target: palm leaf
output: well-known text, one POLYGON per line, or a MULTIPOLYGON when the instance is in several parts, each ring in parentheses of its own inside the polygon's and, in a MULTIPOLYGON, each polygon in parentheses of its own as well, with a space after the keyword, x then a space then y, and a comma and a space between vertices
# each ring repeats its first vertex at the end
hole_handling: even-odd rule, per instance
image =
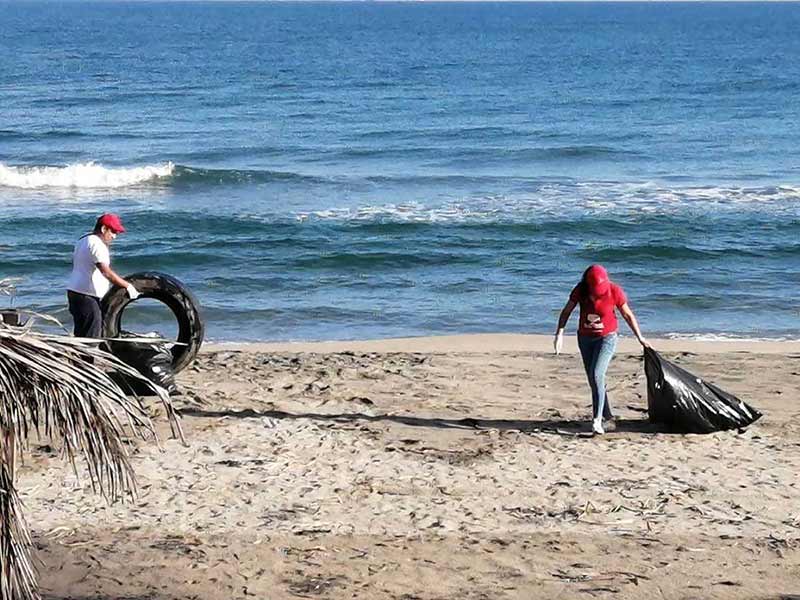
MULTIPOLYGON (((37 598, 35 576, 31 565, 30 554, 31 541, 24 518, 20 510, 20 502, 13 484, 13 478, 10 466, 4 461, 0 461, 0 596, 3 600, 12 599, 37 598)), ((5 441, 3 450, 7 449, 5 441)))
POLYGON ((151 383, 134 369, 99 347, 101 341, 44 334, 27 328, 0 325, 0 437, 3 441, 0 464, 3 470, 0 479, 0 570, 3 582, 0 592, 0 600, 20 600, 36 598, 30 552, 30 539, 19 509, 19 502, 13 486, 13 462, 15 454, 24 452, 32 432, 61 443, 62 450, 77 474, 76 458, 81 455, 85 460, 93 489, 111 501, 136 493, 135 480, 123 439, 129 436, 158 440, 146 409, 139 396, 130 397, 110 376, 114 373, 140 380, 154 389, 164 405, 174 434, 184 441, 177 415, 165 391, 151 383))
POLYGON ((13 429, 0 429, 0 600, 39 600, 35 573, 31 559, 31 538, 21 508, 21 503, 14 485, 15 437, 13 429))
POLYGON ((0 294, 5 295, 12 296, 16 294, 16 288, 17 284, 24 280, 22 277, 9 277, 0 279, 0 294))

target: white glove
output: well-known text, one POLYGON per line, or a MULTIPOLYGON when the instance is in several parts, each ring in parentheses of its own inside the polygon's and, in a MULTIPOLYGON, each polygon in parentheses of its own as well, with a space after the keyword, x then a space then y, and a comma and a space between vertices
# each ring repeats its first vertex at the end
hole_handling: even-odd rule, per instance
POLYGON ((128 296, 131 300, 135 300, 140 296, 140 292, 132 285, 134 284, 128 284, 126 287, 126 291, 128 296))
POLYGON ((564 331, 563 328, 558 330, 554 337, 553 344, 554 350, 556 355, 560 355, 563 345, 563 335, 564 331))

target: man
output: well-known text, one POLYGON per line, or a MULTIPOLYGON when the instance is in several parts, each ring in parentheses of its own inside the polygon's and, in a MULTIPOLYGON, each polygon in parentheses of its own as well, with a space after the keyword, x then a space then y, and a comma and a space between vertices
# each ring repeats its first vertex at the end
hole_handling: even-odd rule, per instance
POLYGON ((117 235, 126 232, 118 215, 109 213, 101 215, 97 220, 93 232, 82 236, 75 245, 73 256, 73 269, 68 282, 67 289, 69 309, 74 321, 74 335, 78 337, 99 338, 102 334, 102 323, 101 300, 109 290, 112 284, 126 289, 128 295, 133 301, 140 295, 136 288, 117 274, 111 269, 109 246, 117 235))

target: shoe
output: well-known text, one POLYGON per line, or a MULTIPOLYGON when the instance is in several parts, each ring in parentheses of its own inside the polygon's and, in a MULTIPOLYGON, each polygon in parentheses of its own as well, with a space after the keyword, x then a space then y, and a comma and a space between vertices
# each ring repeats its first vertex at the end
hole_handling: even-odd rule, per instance
POLYGON ((596 435, 603 435, 605 432, 603 428, 602 421, 601 419, 596 419, 592 421, 592 432, 596 435))

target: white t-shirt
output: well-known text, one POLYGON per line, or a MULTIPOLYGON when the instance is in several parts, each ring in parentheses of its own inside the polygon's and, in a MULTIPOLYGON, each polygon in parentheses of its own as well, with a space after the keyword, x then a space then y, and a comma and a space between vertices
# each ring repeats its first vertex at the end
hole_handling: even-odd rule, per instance
POLYGON ((110 253, 108 247, 99 236, 92 234, 80 238, 75 246, 73 254, 73 270, 68 281, 67 289, 76 292, 97 297, 103 298, 112 285, 96 266, 99 262, 110 266, 110 253))

